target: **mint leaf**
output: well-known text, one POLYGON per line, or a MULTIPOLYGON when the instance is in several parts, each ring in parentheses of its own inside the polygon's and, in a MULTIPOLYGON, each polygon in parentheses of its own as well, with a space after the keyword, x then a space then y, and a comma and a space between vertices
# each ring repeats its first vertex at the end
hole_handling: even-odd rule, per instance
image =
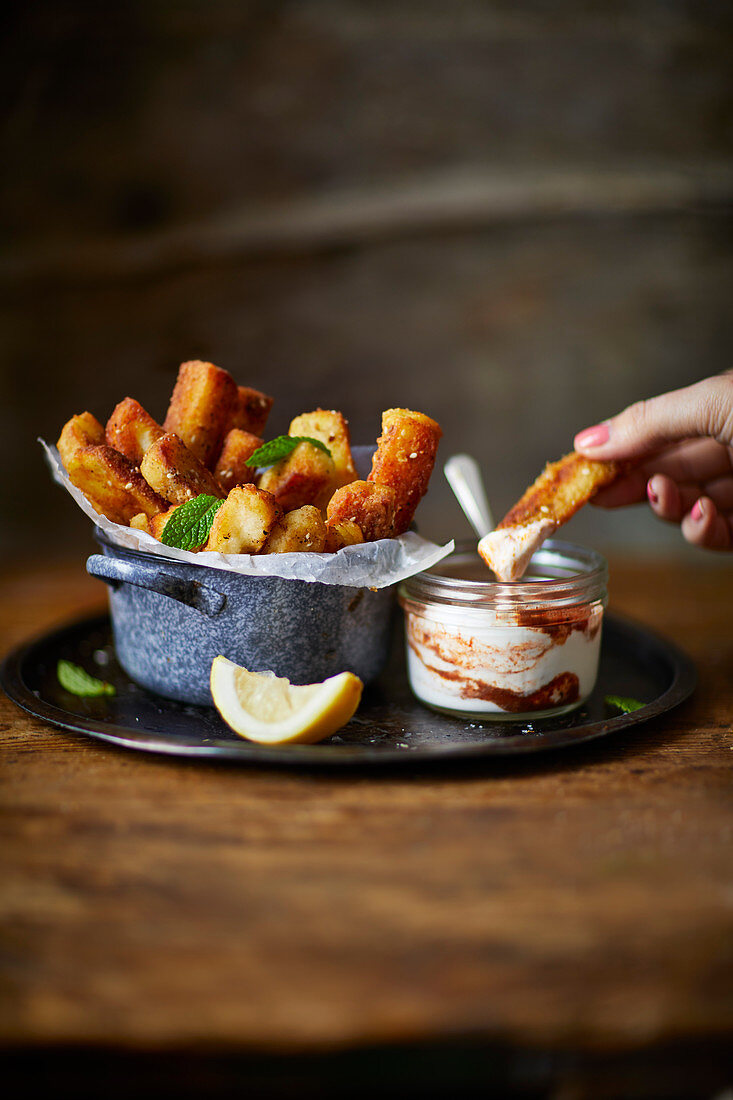
POLYGON ((60 684, 66 691, 77 696, 91 697, 116 694, 116 690, 113 685, 92 676, 79 666, 62 659, 57 662, 57 677, 60 684))
POLYGON ((608 707, 615 708, 624 713, 630 713, 642 708, 645 704, 633 698, 616 696, 617 695, 608 695, 604 697, 604 702, 608 707))
POLYGON ((223 503, 223 500, 208 494, 201 494, 177 508, 165 525, 161 535, 161 542, 166 545, 189 551, 197 549, 206 542, 216 513, 223 503))
POLYGON ((266 467, 274 464, 287 456, 302 442, 310 443, 323 451, 330 456, 331 452, 322 441, 311 437, 282 435, 266 443, 255 451, 246 461, 246 465, 253 467, 266 467))

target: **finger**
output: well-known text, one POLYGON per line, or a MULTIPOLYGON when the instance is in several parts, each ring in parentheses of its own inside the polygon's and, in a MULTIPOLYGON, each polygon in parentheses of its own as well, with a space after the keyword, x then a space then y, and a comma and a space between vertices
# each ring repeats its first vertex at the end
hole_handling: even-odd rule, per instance
POLYGON ((704 484, 705 494, 712 499, 719 511, 726 513, 733 513, 733 474, 728 476, 707 481, 704 484))
POLYGON ((728 476, 733 478, 733 463, 730 449, 711 439, 697 439, 674 445, 642 463, 638 468, 650 476, 658 473, 665 474, 678 482, 691 482, 704 483, 716 478, 728 476))
POLYGON ((695 489, 692 499, 686 504, 685 499, 685 494, 680 486, 671 479, 663 475, 656 475, 648 481, 646 492, 651 509, 657 517, 668 522, 679 523, 687 512, 691 510, 699 495, 699 488, 695 489))
POLYGON ((610 509, 639 503, 647 499, 647 488, 648 476, 641 467, 625 475, 618 478, 607 487, 596 493, 592 500, 593 504, 601 507, 610 509))
POLYGON ((575 438, 575 446, 578 451, 593 458, 623 460, 640 459, 658 452, 669 444, 699 437, 709 437, 724 445, 733 444, 733 371, 726 374, 704 380, 693 385, 634 404, 612 419, 578 434, 575 438))
POLYGON ((726 479, 719 482, 711 482, 702 486, 697 483, 685 483, 679 484, 672 479, 658 473, 650 479, 647 485, 647 496, 652 510, 661 519, 677 523, 692 510, 697 501, 702 497, 708 498, 714 505, 719 513, 724 514, 733 511, 733 479, 726 479))
POLYGON ((681 525, 682 534, 688 542, 694 545, 710 549, 727 550, 733 546, 733 530, 731 517, 722 515, 717 509, 711 499, 703 496, 698 499, 692 509, 684 518, 681 525))

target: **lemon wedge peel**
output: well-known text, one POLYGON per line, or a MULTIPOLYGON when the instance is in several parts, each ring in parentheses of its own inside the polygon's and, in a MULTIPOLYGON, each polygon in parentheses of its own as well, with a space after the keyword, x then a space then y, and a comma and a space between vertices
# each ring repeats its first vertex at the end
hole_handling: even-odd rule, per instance
POLYGON ((299 686, 291 684, 288 679, 265 673, 253 673, 220 655, 213 659, 210 676, 210 688, 216 709, 230 728, 241 737, 258 743, 271 745, 312 744, 329 737, 349 721, 359 705, 363 688, 363 682, 351 672, 343 672, 319 683, 299 686))

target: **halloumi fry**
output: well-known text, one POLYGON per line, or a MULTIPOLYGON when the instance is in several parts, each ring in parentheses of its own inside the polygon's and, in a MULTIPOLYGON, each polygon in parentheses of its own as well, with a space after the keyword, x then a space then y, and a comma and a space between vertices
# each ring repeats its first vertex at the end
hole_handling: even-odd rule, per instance
POLYGON ((592 460, 573 452, 553 463, 548 463, 540 475, 494 529, 479 542, 478 549, 485 562, 494 572, 500 581, 514 581, 522 577, 536 549, 563 524, 567 521, 602 488, 611 483, 622 469, 619 463, 592 460))
POLYGON ((338 411, 318 409, 313 412, 301 414, 292 421, 289 427, 289 436, 304 436, 317 439, 323 443, 329 450, 334 463, 334 482, 331 492, 338 488, 355 480, 357 476, 351 452, 349 427, 346 418, 338 411))
POLYGON ((257 390, 243 386, 238 386, 236 399, 230 421, 230 428, 236 428, 254 435, 262 436, 273 402, 273 398, 257 390))
POLYGON ((133 516, 129 521, 129 527, 135 529, 151 534, 150 523, 150 518, 141 512, 133 516))
POLYGON ((234 427, 227 434, 214 469, 214 475, 226 492, 237 485, 255 482, 256 469, 247 465, 247 461, 251 456, 264 442, 261 438, 246 431, 234 427))
POLYGON ((192 361, 181 364, 164 423, 164 430, 168 433, 175 433, 207 469, 212 467, 220 451, 223 439, 231 425, 238 398, 237 386, 229 373, 208 362, 192 361))
POLYGON ((169 520, 181 505, 172 505, 165 511, 151 518, 149 522, 149 531, 158 541, 162 541, 162 534, 166 525, 169 520))
POLYGON ((360 528, 354 521, 348 521, 334 523, 328 522, 326 528, 326 540, 325 551, 331 553, 337 552, 346 546, 364 543, 364 537, 360 528))
POLYGON ((335 526, 349 522, 355 524, 362 533, 364 541, 369 541, 391 537, 394 533, 394 526, 396 506, 396 493, 391 487, 368 481, 357 480, 335 491, 327 507, 327 522, 329 526, 335 526))
POLYGON ((114 409, 106 425, 105 434, 107 444, 120 452, 135 465, 139 466, 146 452, 153 443, 163 436, 164 430, 135 399, 126 396, 114 409))
POLYGON ((62 462, 67 469, 71 458, 79 451, 89 446, 105 444, 105 432, 100 422, 90 412, 83 412, 72 417, 64 425, 56 445, 62 462))
POLYGON ((222 553, 255 554, 261 550, 282 513, 273 497, 253 485, 244 485, 233 488, 215 515, 205 549, 222 553))
POLYGON ((442 431, 438 423, 423 413, 398 408, 385 411, 382 416, 382 433, 377 442, 377 450, 373 458, 368 481, 391 487, 396 493, 396 507, 394 533, 399 536, 408 529, 412 521, 416 507, 427 489, 442 431))
POLYGON ((320 553, 324 551, 326 542, 326 526, 321 511, 313 505, 306 505, 282 516, 273 528, 261 551, 262 554, 307 552, 320 553))
POLYGON ((214 476, 193 454, 175 434, 167 433, 150 446, 141 463, 140 470, 147 483, 167 501, 173 504, 184 503, 203 492, 222 499, 226 494, 214 476))
POLYGON ((263 472, 259 477, 257 483, 259 487, 273 495, 284 512, 288 512, 307 504, 317 503, 334 481, 334 463, 332 458, 318 447, 308 442, 303 442, 298 444, 290 454, 263 472))
POLYGON ((73 454, 67 466, 67 471, 73 484, 79 488, 97 511, 114 522, 128 525, 133 516, 143 513, 149 518, 166 509, 166 501, 153 490, 140 473, 124 456, 109 446, 103 444, 86 447, 73 454))

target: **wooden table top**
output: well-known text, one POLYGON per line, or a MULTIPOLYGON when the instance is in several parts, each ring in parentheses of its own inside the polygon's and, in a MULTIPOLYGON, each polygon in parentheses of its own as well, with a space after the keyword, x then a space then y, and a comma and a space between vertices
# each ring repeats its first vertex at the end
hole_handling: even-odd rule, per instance
MULTIPOLYGON (((292 1056, 463 1043, 476 1049, 573 1053, 587 1060, 671 1048, 709 1051, 704 1064, 716 1064, 733 1030, 733 894, 731 847, 733 832, 733 560, 701 556, 698 565, 653 561, 611 561, 611 608, 655 628, 687 650, 699 665, 699 686, 691 700, 659 719, 605 740, 543 756, 380 775, 304 773, 187 762, 118 749, 43 725, 0 696, 1 867, 0 902, 2 946, 0 1042, 19 1059, 43 1050, 201 1051, 292 1056)), ((24 566, 5 570, 0 582, 2 649, 104 604, 105 590, 75 563, 48 570, 24 566)))

